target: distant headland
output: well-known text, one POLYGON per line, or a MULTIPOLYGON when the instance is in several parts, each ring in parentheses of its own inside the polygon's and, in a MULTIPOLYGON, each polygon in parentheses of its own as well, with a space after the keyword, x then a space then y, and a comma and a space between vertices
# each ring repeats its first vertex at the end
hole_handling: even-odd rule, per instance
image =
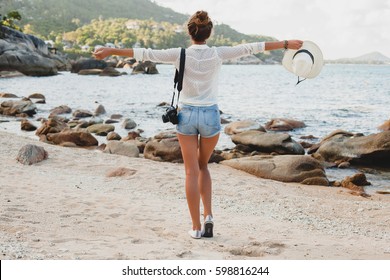
POLYGON ((365 54, 357 57, 351 58, 342 58, 334 60, 326 60, 327 65, 328 64, 386 64, 390 65, 390 58, 386 56, 379 52, 370 52, 372 53, 365 54))

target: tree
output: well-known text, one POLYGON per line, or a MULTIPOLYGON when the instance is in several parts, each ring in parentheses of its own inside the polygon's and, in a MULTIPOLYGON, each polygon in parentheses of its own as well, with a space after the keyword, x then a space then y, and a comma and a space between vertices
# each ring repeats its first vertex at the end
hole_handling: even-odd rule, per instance
POLYGON ((0 26, 7 26, 14 29, 21 31, 22 31, 21 27, 15 24, 15 20, 20 21, 22 18, 19 12, 17 11, 11 11, 6 15, 2 16, 0 13, 0 26))

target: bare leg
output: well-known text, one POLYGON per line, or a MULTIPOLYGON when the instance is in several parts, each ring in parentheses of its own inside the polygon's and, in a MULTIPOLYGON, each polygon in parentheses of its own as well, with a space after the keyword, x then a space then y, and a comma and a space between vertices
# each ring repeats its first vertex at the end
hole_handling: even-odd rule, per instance
POLYGON ((198 183, 203 204, 204 210, 204 218, 208 215, 212 215, 212 183, 210 174, 208 168, 208 162, 217 143, 219 138, 219 134, 215 136, 210 138, 205 138, 201 137, 200 142, 198 156, 199 167, 200 171, 199 176, 198 183))
POLYGON ((199 140, 197 135, 189 136, 178 134, 177 133, 178 137, 184 162, 186 177, 185 184, 187 201, 192 221, 193 226, 193 230, 201 230, 200 215, 200 193, 198 185, 199 172, 198 153, 198 144, 199 140))

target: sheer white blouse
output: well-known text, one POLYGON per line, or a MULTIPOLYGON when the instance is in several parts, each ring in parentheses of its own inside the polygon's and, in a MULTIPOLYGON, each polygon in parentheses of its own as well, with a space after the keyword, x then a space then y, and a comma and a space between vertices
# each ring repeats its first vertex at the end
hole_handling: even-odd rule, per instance
MULTIPOLYGON (((206 45, 193 45, 186 49, 186 58, 183 82, 183 88, 180 97, 180 103, 195 106, 209 106, 217 104, 218 86, 218 77, 223 60, 230 60, 258 53, 263 52, 265 48, 265 42, 243 44, 231 47, 209 47, 206 45)), ((163 50, 159 50, 140 48, 134 48, 134 58, 138 61, 145 61, 149 60, 153 62, 173 64, 178 70, 180 61, 180 48, 175 48, 163 50)))

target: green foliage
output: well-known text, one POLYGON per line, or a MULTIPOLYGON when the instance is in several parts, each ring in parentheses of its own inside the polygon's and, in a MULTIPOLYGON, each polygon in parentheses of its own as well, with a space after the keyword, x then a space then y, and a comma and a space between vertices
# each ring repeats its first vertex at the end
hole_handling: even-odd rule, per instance
POLYGON ((149 0, 116 0, 114 1, 100 0, 19 0, 2 0, 1 8, 5 10, 18 10, 25 16, 20 24, 30 24, 30 29, 34 34, 38 34, 45 38, 47 38, 51 32, 59 33, 72 31, 81 26, 90 23, 92 19, 105 18, 130 18, 146 20, 152 18, 157 22, 163 21, 173 23, 182 23, 188 19, 187 16, 177 13, 170 9, 161 7, 149 0))
MULTIPOLYGON (((79 46, 88 45, 92 48, 97 45, 103 45, 108 42, 125 47, 133 47, 134 45, 161 49, 175 47, 187 47, 190 43, 185 26, 189 16, 177 13, 170 9, 159 6, 150 0, 117 0, 113 1, 99 0, 17 0, 1 0, 0 9, 10 11, 19 11, 19 13, 6 16, 7 24, 4 19, 0 22, 7 25, 14 24, 15 19, 19 21, 26 33, 55 42, 56 47, 62 50, 64 46, 70 44, 75 55, 83 53, 79 46), (136 23, 137 27, 127 29, 126 24, 130 19, 136 23), (23 13, 23 19, 19 15, 23 13)), ((238 32, 225 24, 215 25, 212 37, 208 40, 208 44, 214 46, 224 45, 229 46, 249 42, 276 40, 270 37, 246 35, 238 32)), ((281 62, 283 51, 273 51, 271 55, 266 53, 256 55, 263 60, 270 58, 281 62)))
POLYGON ((21 31, 22 31, 21 27, 15 24, 15 21, 20 21, 22 18, 19 12, 17 11, 12 11, 3 16, 0 13, 0 25, 7 26, 14 29, 21 31))
POLYGON ((107 43, 111 43, 117 45, 122 45, 122 47, 133 47, 136 43, 141 47, 159 48, 160 49, 178 47, 184 47, 187 45, 188 35, 184 32, 178 33, 176 30, 182 26, 165 22, 158 23, 152 20, 132 20, 121 18, 122 19, 92 20, 90 24, 81 27, 75 30, 64 34, 64 40, 73 44, 82 45, 88 45, 92 47, 96 45, 103 45, 107 43), (126 25, 129 21, 132 26, 133 27, 129 29, 126 25))

